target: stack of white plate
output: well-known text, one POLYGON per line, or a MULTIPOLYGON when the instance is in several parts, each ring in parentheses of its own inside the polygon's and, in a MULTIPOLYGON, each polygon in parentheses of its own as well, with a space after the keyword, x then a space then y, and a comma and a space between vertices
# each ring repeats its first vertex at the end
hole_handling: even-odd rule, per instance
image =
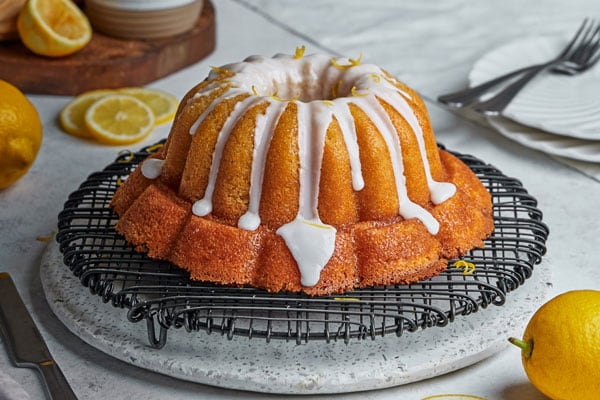
MULTIPOLYGON (((504 111, 502 117, 488 118, 489 123, 501 134, 525 146, 544 152, 593 176, 600 180, 600 62, 588 71, 574 76, 545 72, 539 75, 524 88, 504 111)), ((555 57, 567 45, 568 37, 536 37, 521 39, 493 50, 476 62, 469 76, 470 85, 474 86, 510 71, 529 65, 545 62, 555 57)))

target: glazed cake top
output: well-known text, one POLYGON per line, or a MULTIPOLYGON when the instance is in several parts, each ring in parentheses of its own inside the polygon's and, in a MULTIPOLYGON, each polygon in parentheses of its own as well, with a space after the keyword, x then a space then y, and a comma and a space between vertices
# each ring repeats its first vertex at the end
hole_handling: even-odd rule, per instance
MULTIPOLYGON (((294 56, 279 54, 272 57, 252 56, 241 62, 214 68, 208 76, 209 83, 197 91, 193 97, 207 96, 217 90, 224 92, 216 96, 191 127, 190 134, 194 136, 204 120, 219 103, 244 94, 248 95, 236 104, 219 133, 212 160, 208 183, 204 196, 193 204, 192 211, 197 217, 210 214, 213 208, 212 199, 223 150, 230 134, 241 116, 254 106, 266 102, 268 106, 265 113, 256 118, 248 211, 238 221, 239 229, 256 230, 261 224, 259 209, 267 153, 278 119, 291 101, 297 105, 300 190, 298 211, 295 219, 279 227, 276 233, 282 236, 300 268, 303 286, 313 286, 318 282, 321 271, 332 256, 335 246, 336 228, 321 221, 318 211, 318 203, 321 165, 327 130, 334 117, 338 121, 349 156, 353 189, 358 192, 364 188, 355 124, 349 108, 350 104, 360 107, 379 130, 389 151, 400 206, 398 212, 404 219, 418 218, 432 235, 438 234, 439 223, 429 212, 408 197, 399 136, 390 118, 379 100, 383 100, 396 110, 411 126, 418 143, 432 202, 438 205, 453 196, 456 190, 453 184, 433 180, 427 159, 423 131, 408 101, 411 96, 398 87, 399 82, 376 65, 360 63, 361 59, 334 58, 323 54, 303 55, 303 49, 299 49, 294 56)), ((163 161, 158 159, 149 159, 142 164, 142 173, 152 179, 159 177, 163 161)))

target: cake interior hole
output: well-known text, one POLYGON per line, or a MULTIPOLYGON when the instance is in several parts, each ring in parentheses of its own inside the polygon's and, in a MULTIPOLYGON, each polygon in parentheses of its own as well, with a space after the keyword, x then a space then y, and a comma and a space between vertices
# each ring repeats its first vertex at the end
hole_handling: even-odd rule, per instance
POLYGON ((285 68, 275 68, 267 75, 260 73, 255 73, 237 77, 238 80, 242 80, 247 89, 259 96, 271 96, 281 100, 297 100, 301 102, 307 102, 329 100, 334 100, 341 97, 348 97, 352 95, 352 88, 360 89, 360 85, 356 75, 349 76, 345 71, 333 67, 328 58, 319 62, 311 62, 299 63, 293 66, 286 62, 285 68))

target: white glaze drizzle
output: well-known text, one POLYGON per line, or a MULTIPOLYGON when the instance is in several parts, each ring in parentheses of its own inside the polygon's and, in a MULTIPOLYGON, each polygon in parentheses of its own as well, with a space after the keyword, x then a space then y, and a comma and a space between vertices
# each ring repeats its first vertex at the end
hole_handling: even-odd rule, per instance
POLYGON ((164 160, 155 158, 147 158, 141 165, 141 171, 144 177, 151 179, 155 179, 159 177, 161 173, 164 164, 164 160))
POLYGON ((419 205, 411 201, 408 195, 401 148, 400 139, 390 118, 385 110, 374 95, 370 94, 363 97, 358 97, 355 102, 369 117, 370 120, 374 123, 385 142, 389 152, 395 180, 396 191, 399 204, 399 213, 404 219, 417 218, 423 222, 426 227, 431 234, 437 234, 439 228, 439 224, 435 218, 426 210, 419 205))
POLYGON ((333 254, 335 247, 336 229, 329 225, 322 224, 319 219, 316 221, 297 218, 289 223, 283 225, 276 231, 278 235, 282 236, 286 244, 297 264, 300 272, 302 285, 307 286, 313 286, 317 284, 320 278, 320 273, 333 254))
MULTIPOLYGON (((289 102, 295 102, 298 109, 298 143, 300 163, 300 183, 299 206, 296 218, 277 229, 298 264, 303 286, 314 286, 318 281, 322 270, 335 251, 336 227, 322 223, 318 214, 318 202, 321 166, 327 130, 333 118, 337 119, 349 155, 353 189, 359 192, 364 186, 355 125, 348 106, 352 103, 361 108, 381 133, 389 152, 399 201, 399 214, 406 219, 418 218, 432 235, 438 233, 439 223, 427 210, 410 200, 407 192, 400 140, 392 121, 378 99, 391 105, 410 124, 418 143, 432 202, 437 205, 451 197, 456 189, 452 183, 438 182, 432 178, 422 131, 415 114, 406 99, 411 97, 394 85, 395 78, 389 77, 375 65, 356 65, 346 68, 336 68, 328 56, 315 54, 298 59, 285 55, 277 55, 272 58, 253 56, 240 63, 230 64, 211 71, 208 79, 216 79, 221 70, 226 70, 233 74, 229 79, 214 82, 197 91, 192 97, 207 96, 226 85, 230 86, 221 95, 214 98, 190 128, 190 134, 194 134, 205 119, 222 101, 244 94, 249 96, 237 103, 219 133, 213 156, 207 187, 203 198, 194 203, 192 210, 195 215, 203 216, 212 212, 212 197, 224 147, 239 118, 249 109, 261 102, 269 102, 266 112, 257 117, 254 141, 248 211, 238 220, 238 228, 255 231, 261 224, 259 211, 267 152, 278 120, 289 102), (327 100, 335 90, 338 97, 327 100)), ((349 65, 350 59, 336 59, 337 64, 349 65)))
POLYGON ((281 115, 288 104, 281 102, 271 102, 268 107, 264 116, 259 117, 254 135, 254 145, 251 172, 251 179, 248 210, 238 221, 238 227, 247 230, 256 230, 260 224, 259 209, 263 183, 267 151, 275 129, 281 115))
POLYGON ((217 141, 213 155, 208 182, 203 198, 195 202, 192 207, 192 212, 199 216, 204 216, 212 212, 213 207, 212 198, 224 148, 229 138, 230 134, 241 116, 249 109, 261 101, 261 98, 252 97, 248 97, 243 100, 235 104, 234 108, 226 120, 221 130, 218 135, 217 141))
POLYGON ((396 92, 389 92, 381 90, 375 90, 374 94, 382 99, 392 106, 400 115, 402 115, 409 124, 415 135, 419 148, 425 171, 426 178, 432 201, 435 204, 441 204, 455 194, 456 188, 453 184, 445 182, 438 182, 432 179, 430 165, 427 159, 427 155, 425 145, 423 132, 415 114, 410 106, 402 96, 396 92))
POLYGON ((317 284, 322 270, 332 256, 335 249, 336 230, 333 226, 325 224, 320 220, 318 213, 318 200, 321 166, 327 128, 331 120, 330 116, 322 102, 314 102, 306 103, 298 102, 298 147, 300 162, 299 178, 300 182, 299 207, 297 216, 294 220, 281 226, 276 232, 282 237, 297 263, 301 276, 301 283, 305 286, 313 286, 317 284))

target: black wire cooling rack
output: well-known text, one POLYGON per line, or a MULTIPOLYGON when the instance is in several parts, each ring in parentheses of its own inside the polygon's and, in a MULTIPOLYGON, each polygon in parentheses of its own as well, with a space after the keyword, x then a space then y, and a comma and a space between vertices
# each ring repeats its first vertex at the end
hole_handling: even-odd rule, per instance
POLYGON ((58 232, 56 238, 64 257, 64 262, 89 290, 114 306, 128 309, 127 318, 132 322, 147 321, 149 345, 158 348, 165 346, 169 328, 183 328, 189 331, 219 332, 231 339, 235 334, 251 338, 282 339, 299 343, 315 340, 342 340, 374 338, 390 334, 400 335, 424 328, 445 326, 459 315, 468 315, 490 305, 503 305, 506 294, 516 289, 528 279, 546 251, 545 244, 549 232, 536 201, 516 179, 504 176, 500 171, 470 155, 453 153, 472 169, 492 194, 495 230, 485 242, 485 248, 473 250, 461 259, 475 265, 474 271, 454 266, 457 260, 450 261, 448 269, 436 277, 415 284, 383 286, 357 290, 340 295, 315 297, 293 293, 275 294, 252 288, 227 287, 190 281, 188 273, 166 262, 154 260, 133 250, 114 229, 118 216, 108 207, 114 192, 121 183, 146 156, 160 148, 164 141, 135 153, 125 152, 102 171, 94 173, 69 197, 58 217, 58 232))

